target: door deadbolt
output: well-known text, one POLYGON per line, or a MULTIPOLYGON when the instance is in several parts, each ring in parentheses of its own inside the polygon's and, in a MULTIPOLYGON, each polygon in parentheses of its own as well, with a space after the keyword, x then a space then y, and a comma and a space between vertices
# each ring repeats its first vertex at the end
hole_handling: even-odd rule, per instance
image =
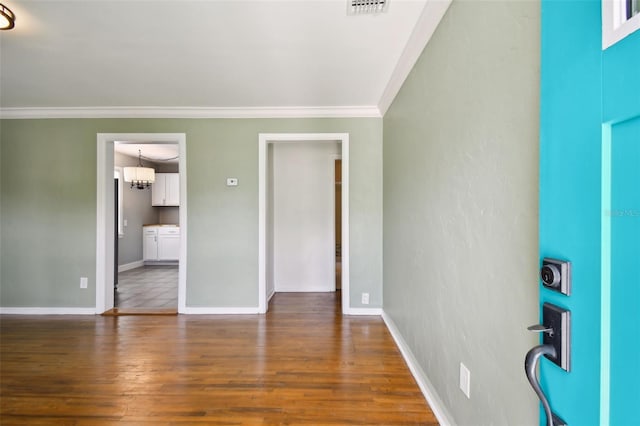
POLYGON ((551 258, 543 258, 542 265, 540 271, 540 276, 544 286, 549 289, 556 291, 569 296, 571 291, 571 273, 570 262, 551 258))
POLYGON ((560 270, 556 266, 552 264, 544 264, 541 270, 541 277, 543 282, 545 286, 549 287, 556 288, 560 286, 561 276, 560 270))

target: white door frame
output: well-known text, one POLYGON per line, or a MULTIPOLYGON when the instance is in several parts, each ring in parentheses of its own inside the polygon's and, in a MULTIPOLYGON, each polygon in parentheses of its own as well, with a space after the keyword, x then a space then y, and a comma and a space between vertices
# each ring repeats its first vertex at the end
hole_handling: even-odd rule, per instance
MULTIPOLYGON (((335 212, 336 210, 335 201, 336 197, 335 172, 335 164, 336 160, 342 160, 342 154, 335 154, 330 156, 329 161, 330 173, 332 177, 332 183, 331 181, 332 191, 332 197, 333 203, 331 207, 332 213, 332 218, 335 228, 336 218, 335 212)), ((335 233, 335 229, 332 235, 333 244, 332 245, 334 254, 333 259, 333 267, 335 271, 337 265, 335 253, 336 241, 335 233)), ((337 289, 336 282, 334 278, 333 285, 334 291, 338 290, 337 289)), ((341 216, 341 227, 342 225, 342 218, 341 216)), ((342 188, 342 180, 340 185, 342 188)), ((342 194, 341 199, 342 201, 342 194)), ((342 285, 342 278, 341 283, 342 285)), ((341 168, 342 171, 342 165, 341 168)))
POLYGON ((124 141, 132 143, 138 143, 177 144, 179 148, 180 194, 179 218, 181 231, 179 266, 178 301, 178 313, 184 313, 186 306, 186 270, 187 248, 187 199, 186 134, 182 133, 97 133, 97 174, 96 249, 96 313, 100 314, 114 307, 113 277, 114 251, 114 242, 112 236, 115 231, 113 218, 114 206, 113 178, 114 156, 114 141, 124 141))
POLYGON ((259 215, 258 256, 259 267, 258 290, 259 312, 266 313, 268 308, 266 277, 266 256, 267 252, 266 227, 267 213, 266 209, 267 179, 267 146, 272 143, 337 142, 341 144, 342 167, 342 288, 342 306, 343 314, 347 314, 351 311, 349 293, 349 133, 260 133, 258 142, 259 148, 259 215))

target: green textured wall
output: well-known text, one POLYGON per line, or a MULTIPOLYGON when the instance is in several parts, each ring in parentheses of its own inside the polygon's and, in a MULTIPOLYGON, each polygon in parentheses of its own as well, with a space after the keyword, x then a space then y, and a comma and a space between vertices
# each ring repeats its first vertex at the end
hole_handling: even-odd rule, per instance
POLYGON ((455 424, 464 425, 533 425, 538 423, 537 399, 525 379, 523 365, 525 354, 538 340, 525 328, 538 321, 538 240, 537 225, 538 203, 538 140, 540 3, 528 1, 454 1, 384 118, 384 310, 397 327, 455 424), (471 395, 469 400, 458 387, 460 361, 471 371, 471 395))
POLYGON ((95 144, 88 143, 86 129, 57 121, 35 121, 26 126, 27 122, 5 122, 2 126, 1 230, 3 251, 1 273, 0 302, 2 306, 29 307, 84 307, 95 306, 95 288, 79 291, 79 278, 84 275, 95 281, 95 255, 96 165, 95 144))
POLYGON ((95 307, 96 194, 96 133, 186 133, 188 216, 187 307, 239 307, 258 306, 258 133, 346 132, 350 134, 351 165, 350 172, 351 306, 361 307, 359 295, 363 292, 371 293, 371 307, 382 307, 382 119, 365 118, 361 119, 83 119, 3 120, 0 129, 1 186, 0 232, 3 256, 0 265, 0 307, 95 307), (225 187, 225 177, 238 177, 240 184, 237 188, 225 187), (79 276, 89 276, 89 290, 79 290, 79 276))

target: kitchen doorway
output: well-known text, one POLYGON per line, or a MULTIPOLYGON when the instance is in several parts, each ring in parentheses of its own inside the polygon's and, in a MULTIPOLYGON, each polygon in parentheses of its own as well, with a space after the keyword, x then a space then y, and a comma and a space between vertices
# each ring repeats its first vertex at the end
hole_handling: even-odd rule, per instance
POLYGON ((174 144, 178 146, 178 168, 180 172, 179 189, 179 209, 178 216, 180 227, 180 239, 177 246, 173 242, 173 251, 177 247, 178 255, 178 267, 177 312, 184 312, 185 308, 186 284, 186 249, 187 231, 186 156, 186 134, 149 134, 143 133, 121 134, 111 134, 99 133, 97 137, 97 231, 96 262, 96 313, 101 314, 114 309, 115 297, 113 285, 116 274, 114 270, 115 258, 115 243, 113 237, 118 226, 114 218, 115 203, 114 176, 114 144, 119 141, 141 144, 174 144))
POLYGON ((138 312, 148 312, 160 310, 164 312, 178 312, 178 283, 180 232, 179 211, 179 148, 177 144, 134 143, 127 141, 114 141, 114 174, 118 177, 116 189, 119 195, 113 198, 116 204, 115 215, 114 292, 114 307, 119 312, 126 310, 134 310, 138 312), (140 166, 155 171, 155 181, 150 184, 136 184, 130 179, 126 182, 127 171, 136 171, 140 166))

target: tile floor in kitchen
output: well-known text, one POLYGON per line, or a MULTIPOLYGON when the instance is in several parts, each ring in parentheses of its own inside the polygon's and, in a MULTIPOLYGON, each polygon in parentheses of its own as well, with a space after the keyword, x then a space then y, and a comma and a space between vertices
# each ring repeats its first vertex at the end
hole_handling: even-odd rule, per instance
POLYGON ((178 292, 178 265, 145 265, 145 266, 118 273, 118 285, 115 294, 115 307, 120 308, 177 308, 178 304, 177 298, 178 292))

